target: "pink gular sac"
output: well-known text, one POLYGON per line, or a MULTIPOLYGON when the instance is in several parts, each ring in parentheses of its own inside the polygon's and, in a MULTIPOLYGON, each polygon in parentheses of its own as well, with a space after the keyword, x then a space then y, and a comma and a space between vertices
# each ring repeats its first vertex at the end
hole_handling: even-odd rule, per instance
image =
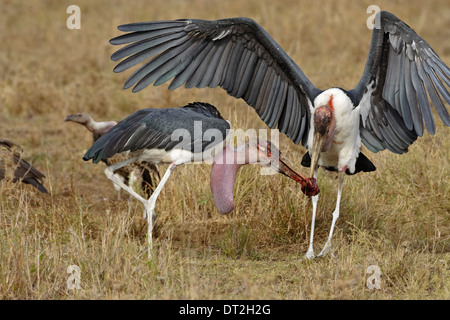
POLYGON ((237 157, 232 157, 233 161, 229 161, 230 159, 229 149, 224 149, 221 153, 216 156, 213 164, 212 165, 210 180, 210 187, 213 194, 214 202, 217 209, 221 214, 226 214, 230 212, 234 209, 233 194, 234 186, 237 173, 239 169, 243 164, 242 162, 234 161, 237 157))
POLYGON ((319 193, 319 189, 314 178, 308 178, 304 175, 293 170, 287 165, 287 161, 281 154, 277 148, 268 141, 263 141, 259 140, 258 142, 249 146, 235 150, 229 147, 225 147, 214 159, 212 166, 210 180, 210 187, 213 194, 214 202, 217 209, 221 214, 226 214, 234 210, 233 193, 236 176, 239 169, 243 165, 251 163, 269 166, 278 172, 288 177, 301 185, 301 191, 308 196, 313 196, 319 193))

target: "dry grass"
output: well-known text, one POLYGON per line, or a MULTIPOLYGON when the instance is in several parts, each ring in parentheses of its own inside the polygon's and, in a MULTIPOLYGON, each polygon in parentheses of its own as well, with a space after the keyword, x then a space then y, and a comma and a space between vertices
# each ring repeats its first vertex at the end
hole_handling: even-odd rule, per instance
MULTIPOLYGON (((366 27, 368 1, 218 1, 212 0, 162 1, 76 1, 82 11, 82 29, 74 32, 66 28, 66 7, 74 1, 0 2, 0 75, 1 136, 25 147, 25 157, 46 174, 50 195, 41 195, 28 186, 0 183, 0 299, 148 299, 445 299, 449 299, 450 203, 449 165, 450 131, 439 122, 436 136, 426 134, 411 147, 409 153, 399 156, 386 152, 375 154, 366 153, 379 169, 375 173, 359 175, 346 179, 340 217, 334 239, 335 257, 305 261, 299 260, 306 251, 310 225, 311 202, 300 193, 296 185, 280 176, 260 176, 256 167, 246 167, 240 171, 235 189, 237 209, 229 216, 220 216, 214 208, 208 184, 209 165, 194 165, 177 168, 157 202, 159 216, 155 239, 155 259, 149 264, 146 255, 146 225, 142 218, 142 206, 132 199, 117 201, 113 187, 103 174, 103 166, 84 162, 80 159, 91 143, 91 136, 77 126, 62 122, 67 114, 85 110, 100 120, 118 120, 138 109, 146 107, 177 107, 196 100, 212 103, 238 128, 267 128, 243 101, 229 97, 221 90, 178 89, 170 93, 165 85, 135 94, 121 89, 127 74, 114 75, 109 57, 114 50, 107 40, 119 34, 115 26, 128 22, 192 17, 210 19, 247 15, 262 24, 319 88, 337 85, 351 89, 359 79, 366 59, 371 33, 366 27), (366 267, 377 264, 381 270, 381 290, 368 291, 366 267), (81 267, 81 290, 69 290, 66 285, 68 265, 81 267)), ((425 38, 446 63, 450 64, 449 30, 450 2, 431 1, 377 1, 378 5, 403 19, 425 38)), ((319 177, 321 192, 316 231, 316 251, 325 243, 334 207, 337 185, 336 176, 322 171, 319 177)), ((282 137, 280 148, 297 166, 305 150, 282 137)))

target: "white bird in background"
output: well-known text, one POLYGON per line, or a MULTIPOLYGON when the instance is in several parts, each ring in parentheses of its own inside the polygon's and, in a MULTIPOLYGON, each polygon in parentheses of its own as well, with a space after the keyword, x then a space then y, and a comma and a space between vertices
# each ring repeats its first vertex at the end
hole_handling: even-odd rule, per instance
MULTIPOLYGON (((450 70, 429 45, 407 25, 391 13, 379 12, 375 19, 380 22, 378 27, 374 28, 367 61, 362 77, 354 89, 348 91, 338 87, 322 90, 315 87, 301 70, 261 26, 249 18, 236 18, 213 21, 190 19, 124 24, 117 29, 128 33, 112 39, 110 43, 116 45, 129 44, 111 55, 114 61, 126 58, 115 67, 114 72, 121 72, 149 59, 131 75, 125 84, 124 89, 134 86, 133 92, 139 91, 152 83, 156 86, 172 79, 168 89, 174 89, 184 84, 186 88, 221 87, 234 97, 241 98, 254 108, 263 121, 271 128, 277 128, 296 144, 300 143, 309 150, 303 158, 302 165, 311 167, 311 177, 317 177, 318 166, 338 172, 339 178, 338 195, 328 238, 319 256, 325 255, 331 248, 331 241, 335 224, 338 218, 344 175, 375 170, 375 166, 360 151, 362 142, 372 153, 386 149, 399 154, 407 152, 410 145, 427 129, 431 134, 435 134, 435 124, 429 100, 446 126, 450 126, 450 118, 443 100, 450 104, 450 70)), ((313 248, 314 226, 317 209, 318 195, 311 198, 313 209, 310 242, 306 257, 311 258, 315 257, 313 248)))
POLYGON ((84 126, 88 130, 92 133, 93 139, 94 142, 99 139, 102 135, 108 131, 118 123, 114 121, 106 121, 98 122, 93 119, 89 114, 85 112, 80 113, 76 113, 66 116, 65 121, 68 122, 73 122, 78 123, 84 126))
POLYGON ((106 160, 120 153, 128 159, 105 168, 105 175, 114 182, 144 204, 144 215, 148 220, 149 255, 151 258, 153 220, 155 216, 155 207, 157 198, 172 172, 178 165, 200 161, 213 160, 210 181, 210 185, 216 207, 220 213, 225 214, 234 210, 233 193, 236 174, 240 167, 245 164, 256 163, 270 167, 294 180, 302 184, 302 191, 309 196, 316 195, 319 191, 314 178, 310 179, 292 170, 286 163, 285 159, 271 142, 253 137, 247 142, 237 135, 233 136, 229 122, 222 118, 218 110, 213 106, 207 103, 195 102, 181 108, 171 108, 157 109, 149 108, 140 110, 132 114, 120 122, 95 142, 82 158, 86 161, 92 159, 93 163, 106 160), (127 186, 113 174, 116 170, 132 163, 144 161, 155 164, 164 163, 170 164, 166 172, 154 192, 148 200, 143 198, 131 188, 127 186), (233 137, 240 138, 241 143, 235 146, 233 137))

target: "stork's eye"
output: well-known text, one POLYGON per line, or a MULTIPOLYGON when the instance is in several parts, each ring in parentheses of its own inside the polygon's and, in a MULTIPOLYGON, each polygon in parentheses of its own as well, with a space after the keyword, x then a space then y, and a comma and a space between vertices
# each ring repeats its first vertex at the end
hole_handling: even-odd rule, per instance
POLYGON ((267 152, 266 152, 268 157, 271 157, 271 143, 269 142, 267 142, 267 152))
POLYGON ((266 147, 262 146, 259 144, 257 146, 259 150, 265 153, 266 153, 267 150, 266 147))
POLYGON ((267 144, 267 148, 266 146, 261 146, 263 145, 258 144, 258 149, 268 157, 271 157, 271 151, 270 144, 267 144))

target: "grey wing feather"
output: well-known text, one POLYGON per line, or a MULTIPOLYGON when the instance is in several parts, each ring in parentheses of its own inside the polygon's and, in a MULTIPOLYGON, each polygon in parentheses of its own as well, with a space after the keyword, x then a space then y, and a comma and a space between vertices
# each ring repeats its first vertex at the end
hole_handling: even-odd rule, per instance
POLYGON ((130 32, 111 40, 111 44, 129 44, 112 55, 113 60, 125 59, 116 66, 115 72, 120 72, 149 59, 144 65, 139 67, 125 83, 124 89, 134 86, 133 93, 141 90, 152 83, 159 85, 173 79, 168 89, 174 89, 184 84, 187 88, 196 87, 213 87, 220 86, 232 96, 243 99, 256 110, 261 119, 271 128, 279 128, 294 142, 306 145, 310 113, 308 101, 312 102, 321 91, 312 85, 302 71, 270 36, 267 32, 251 19, 245 18, 235 18, 214 21, 198 20, 181 20, 137 23, 120 26, 120 30, 130 32), (300 102, 294 107, 288 103, 300 102), (302 121, 306 127, 301 126, 302 121), (296 117, 291 121, 290 117, 296 117))
POLYGON ((425 127, 431 134, 435 134, 435 124, 429 99, 443 122, 446 126, 450 126, 450 117, 444 102, 450 104, 450 96, 448 89, 450 82, 450 69, 439 57, 429 45, 407 25, 392 14, 383 11, 378 13, 380 17, 380 28, 374 28, 369 54, 363 75, 355 89, 348 92, 354 104, 361 107, 361 120, 360 129, 362 141, 373 153, 386 149, 396 153, 402 153, 407 152, 408 146, 414 142, 418 136, 422 136, 425 127))

